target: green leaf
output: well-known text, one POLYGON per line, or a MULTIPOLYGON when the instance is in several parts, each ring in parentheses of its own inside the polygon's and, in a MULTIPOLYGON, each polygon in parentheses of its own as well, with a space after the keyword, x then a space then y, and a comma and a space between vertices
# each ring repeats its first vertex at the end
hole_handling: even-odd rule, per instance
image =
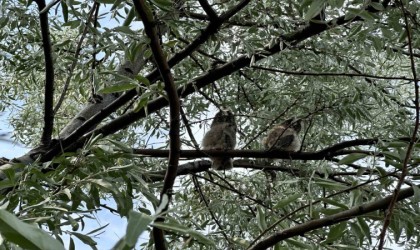
POLYGON ((357 220, 359 225, 362 230, 362 231, 365 236, 369 241, 370 245, 372 242, 371 236, 370 232, 370 229, 366 222, 365 222, 364 218, 358 217, 357 216, 357 220))
POLYGON ((367 154, 359 153, 353 153, 346 156, 338 162, 338 164, 345 165, 345 164, 349 164, 361 159, 366 158, 364 157, 368 156, 367 154))
POLYGON ((113 30, 118 32, 130 35, 137 35, 135 34, 137 33, 132 30, 127 26, 117 26, 119 27, 115 27, 113 30))
POLYGON ((71 234, 75 236, 84 243, 92 247, 93 249, 97 249, 96 247, 97 243, 89 236, 79 233, 75 232, 70 232, 71 234))
POLYGON ((365 236, 362 232, 362 230, 360 226, 358 225, 360 224, 354 223, 350 223, 351 230, 352 230, 356 237, 359 241, 359 245, 362 245, 363 244, 363 240, 365 236))
POLYGON ((0 18, 0 29, 4 28, 8 23, 9 19, 9 17, 5 16, 1 17, 0 18))
POLYGON ((124 152, 128 153, 132 153, 133 151, 133 149, 126 144, 122 142, 116 140, 110 139, 108 139, 108 141, 115 145, 118 148, 124 152))
POLYGON ((29 249, 52 250, 56 250, 65 249, 63 245, 60 242, 49 235, 44 231, 32 225, 25 223, 21 221, 14 215, 3 209, 0 209, 0 232, 5 239, 9 241, 14 243, 23 248, 29 249))
POLYGON ((329 204, 340 208, 347 209, 348 209, 348 205, 347 207, 346 205, 334 200, 325 198, 321 198, 322 201, 329 204))
POLYGON ((151 2, 159 8, 166 11, 170 11, 173 5, 173 2, 168 0, 151 0, 151 2))
POLYGON ((359 23, 361 24, 355 25, 350 29, 350 32, 348 36, 349 38, 354 36, 358 34, 362 29, 364 24, 363 23, 359 23))
POLYGON ((95 234, 95 233, 100 231, 106 228, 106 227, 110 224, 109 223, 105 224, 105 225, 95 229, 85 234, 88 235, 95 234))
POLYGON ((131 210, 128 217, 128 222, 125 239, 126 245, 131 248, 133 248, 137 242, 138 239, 141 234, 142 233, 146 230, 148 226, 155 218, 151 216, 147 215, 143 213, 139 213, 131 210))
POLYGON ((314 249, 311 246, 300 241, 292 239, 286 239, 285 241, 289 244, 293 246, 298 247, 300 249, 314 249))
POLYGON ((325 5, 325 0, 313 0, 307 12, 306 13, 305 17, 305 21, 309 21, 310 20, 316 16, 321 12, 325 5))
POLYGON ((413 203, 419 203, 420 201, 420 189, 417 185, 413 185, 412 187, 414 192, 414 196, 412 198, 413 203))
POLYGON ((189 229, 188 232, 188 234, 194 238, 196 240, 201 243, 205 245, 214 246, 215 244, 210 238, 197 231, 189 229))
POLYGON ((347 187, 340 183, 326 179, 318 178, 314 178, 314 182, 318 185, 325 188, 341 190, 342 189, 346 189, 347 187))
POLYGON ((384 8, 383 4, 382 4, 378 2, 371 1, 369 4, 375 9, 379 11, 383 11, 384 9, 384 8))
POLYGON ((89 182, 94 183, 108 190, 113 191, 113 185, 110 183, 102 179, 88 179, 89 182))
POLYGON ((141 75, 136 75, 134 78, 140 83, 142 83, 146 86, 150 86, 150 81, 145 77, 141 75))
POLYGON ((140 96, 133 109, 134 114, 135 113, 139 112, 142 108, 146 107, 149 101, 149 98, 152 94, 152 92, 145 92, 140 96))
POLYGON ((71 250, 75 250, 75 245, 74 241, 72 237, 70 237, 69 246, 69 248, 67 249, 71 250))
POLYGON ((362 11, 357 15, 359 16, 365 20, 371 22, 375 21, 375 16, 373 16, 371 12, 364 10, 362 11))
POLYGON ((288 205, 298 199, 303 195, 301 194, 296 194, 298 193, 294 194, 286 198, 281 200, 278 202, 277 203, 273 208, 274 209, 280 209, 288 205))
POLYGON ((408 142, 400 141, 392 141, 394 142, 390 142, 386 145, 389 147, 395 148, 406 147, 408 146, 408 142))
POLYGON ((234 243, 244 248, 248 247, 250 243, 250 242, 242 238, 236 237, 235 237, 232 239, 233 243, 234 243))
POLYGON ((64 22, 67 22, 68 20, 68 7, 65 1, 61 1, 61 4, 63 16, 64 22))
POLYGON ((63 26, 70 26, 72 28, 76 28, 81 24, 80 20, 72 20, 74 21, 69 21, 64 23, 63 26))
POLYGON ((266 221, 265 218, 265 214, 261 207, 262 206, 257 206, 257 213, 256 217, 259 229, 262 231, 264 231, 267 227, 266 221))
POLYGON ((196 231, 190 229, 178 223, 172 221, 170 222, 161 223, 159 222, 154 222, 152 225, 159 228, 163 230, 170 231, 184 235, 189 235, 201 243, 208 245, 215 246, 214 242, 207 237, 200 233, 196 231))
POLYGON ((326 244, 331 243, 335 241, 343 235, 344 235, 345 232, 347 227, 347 223, 343 222, 341 223, 340 223, 331 227, 327 236, 327 239, 322 243, 326 244))
POLYGON ((129 26, 134 18, 135 16, 135 9, 136 8, 132 7, 129 12, 125 20, 124 21, 123 26, 129 26))
POLYGON ((106 94, 112 93, 121 92, 127 91, 135 88, 139 86, 138 85, 133 83, 125 83, 123 84, 117 84, 112 86, 106 87, 100 90, 99 89, 99 93, 106 94))

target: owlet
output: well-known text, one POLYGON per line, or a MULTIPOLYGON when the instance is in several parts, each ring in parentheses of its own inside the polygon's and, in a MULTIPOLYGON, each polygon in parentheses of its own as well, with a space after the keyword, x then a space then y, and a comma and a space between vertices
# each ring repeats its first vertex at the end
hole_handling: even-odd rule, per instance
POLYGON ((298 135, 302 127, 302 121, 299 119, 295 120, 293 117, 280 124, 275 125, 268 133, 267 137, 263 141, 263 145, 267 150, 272 149, 276 149, 289 152, 296 152, 300 150, 301 144, 300 139, 298 135))
MULTIPOLYGON (((231 110, 227 109, 221 109, 214 118, 209 131, 205 135, 202 142, 202 148, 205 150, 210 150, 214 149, 219 150, 223 150, 234 149, 236 145, 236 125, 235 118, 231 110)), ((216 170, 226 170, 232 168, 232 161, 230 157, 210 157, 212 164, 212 168, 216 170)))

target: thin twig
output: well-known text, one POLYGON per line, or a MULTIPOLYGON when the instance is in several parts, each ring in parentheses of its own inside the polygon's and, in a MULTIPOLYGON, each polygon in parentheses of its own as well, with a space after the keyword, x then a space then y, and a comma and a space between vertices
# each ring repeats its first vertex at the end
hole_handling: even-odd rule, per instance
MULTIPOLYGON (((92 98, 95 98, 96 93, 95 86, 95 71, 97 63, 96 59, 97 51, 96 52, 97 46, 97 35, 95 32, 93 35, 93 50, 92 55, 91 74, 91 92, 92 98)), ((100 4, 98 2, 98 5, 96 9, 95 10, 93 22, 93 25, 94 29, 97 29, 98 21, 98 17, 100 4)))
POLYGON ((252 143, 265 132, 269 129, 282 117, 294 106, 297 105, 297 104, 300 99, 295 99, 295 101, 290 105, 282 112, 271 121, 265 128, 260 131, 243 146, 242 148, 247 148, 252 143))
POLYGON ((192 131, 187 117, 182 107, 180 107, 180 112, 182 120, 186 128, 188 134, 193 145, 196 150, 200 150, 199 144, 197 142, 192 131))
POLYGON ((261 238, 267 233, 273 229, 280 223, 294 214, 306 208, 314 205, 332 197, 354 190, 373 182, 377 181, 386 177, 388 177, 388 175, 384 175, 386 176, 381 176, 379 177, 354 186, 348 188, 329 195, 321 199, 316 200, 298 208, 284 216, 271 225, 263 232, 251 242, 248 249, 255 249, 251 247, 261 238))
POLYGON ((94 15, 96 9, 99 8, 99 3, 97 2, 96 1, 89 12, 88 20, 86 22, 85 26, 78 43, 75 51, 73 60, 68 72, 68 75, 61 94, 59 99, 54 109, 54 114, 57 113, 63 102, 67 93, 74 70, 76 68, 78 61, 79 56, 82 49, 83 42, 86 36, 87 32, 89 28, 89 25, 94 15))
POLYGON ((209 204, 201 189, 201 188, 200 184, 195 175, 192 176, 193 183, 199 194, 201 199, 204 203, 212 218, 215 222, 220 230, 223 236, 228 243, 228 244, 232 244, 231 243, 228 236, 226 235, 225 230, 224 228, 216 217, 209 205, 209 204))
POLYGON ((289 75, 313 76, 333 76, 354 77, 366 77, 375 79, 390 80, 403 80, 412 81, 415 79, 413 78, 408 78, 404 76, 381 76, 368 74, 360 73, 335 72, 317 72, 297 71, 293 71, 277 69, 269 68, 261 66, 252 66, 252 68, 268 71, 273 72, 281 73, 289 75))
MULTIPOLYGON (((343 221, 347 221, 355 217, 373 212, 381 209, 385 209, 391 201, 392 196, 388 196, 384 198, 376 201, 375 201, 355 206, 347 210, 328 216, 318 219, 311 220, 306 222, 284 230, 276 232, 256 244, 252 247, 248 248, 248 250, 261 250, 266 249, 270 247, 283 240, 288 239, 294 236, 302 235, 307 232, 320 228, 332 225, 337 224, 343 221)), ((397 197, 397 201, 405 199, 414 195, 414 191, 412 187, 401 190, 401 191, 397 197)))

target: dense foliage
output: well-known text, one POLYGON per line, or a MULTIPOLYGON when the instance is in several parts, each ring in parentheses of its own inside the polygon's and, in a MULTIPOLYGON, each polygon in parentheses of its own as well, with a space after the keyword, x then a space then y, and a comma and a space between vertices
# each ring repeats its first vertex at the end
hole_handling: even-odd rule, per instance
MULTIPOLYGON (((169 249, 263 249, 271 245, 278 249, 371 249, 378 245, 387 220, 391 219, 385 238, 388 247, 400 245, 407 249, 420 248, 420 194, 418 185, 420 155, 416 137, 418 118, 418 90, 415 86, 420 55, 420 3, 416 1, 308 0, 268 1, 185 1, 151 0, 146 2, 153 19, 150 28, 157 30, 158 39, 149 36, 133 2, 120 0, 75 1, 2 0, 0 12, 1 63, 0 110, 8 113, 16 141, 33 148, 31 152, 2 167, 2 208, 14 213, 20 220, 38 225, 58 239, 69 235, 96 249, 93 234, 106 228, 87 234, 81 229, 99 209, 107 209, 128 219, 127 236, 115 245, 116 249, 128 249, 136 244, 141 248, 154 248, 153 237, 137 242, 140 233, 156 227, 164 230, 169 249), (234 112, 238 128, 238 150, 226 153, 236 157, 233 170, 214 172, 202 153, 195 151, 186 156, 182 151, 174 187, 161 196, 169 153, 180 150, 169 146, 171 140, 180 140, 182 150, 198 149, 201 139, 217 109, 226 106, 234 112), (260 143, 270 127, 291 117, 303 118, 302 151, 291 155, 277 152, 265 152, 260 143), (174 121, 170 119, 168 83, 165 76, 172 76, 180 99, 180 138, 169 132, 174 121), (408 191, 399 202, 376 203, 393 194, 400 181, 408 191), (47 121, 53 121, 52 140, 48 139, 47 121), (157 42, 163 51, 161 59, 152 48, 157 42), (169 203, 164 222, 156 219, 169 203), (338 217, 358 206, 363 206, 350 216, 338 217), (172 72, 165 72, 160 66, 166 60, 172 72), (272 163, 264 157, 282 159, 272 163), (48 31, 50 43, 42 36, 48 31), (48 105, 48 96, 53 99, 53 106, 48 105), (265 245, 254 245, 260 239, 265 245)), ((42 237, 30 237, 17 241, 26 233, 16 229, 21 221, 10 221, 10 231, 0 230, 4 240, 0 249, 13 249, 16 245, 37 249, 42 237)), ((75 248, 72 239, 68 248, 75 248)))

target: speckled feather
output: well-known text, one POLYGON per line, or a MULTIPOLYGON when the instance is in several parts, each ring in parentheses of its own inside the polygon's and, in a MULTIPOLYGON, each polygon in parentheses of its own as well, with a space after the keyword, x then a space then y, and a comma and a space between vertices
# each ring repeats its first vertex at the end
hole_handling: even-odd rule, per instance
MULTIPOLYGON (((210 130, 206 133, 203 139, 202 144, 202 148, 205 150, 209 150, 213 149, 220 150, 234 149, 236 145, 236 124, 235 119, 233 113, 229 110, 220 110, 216 115, 212 122, 210 130)), ((230 157, 209 157, 212 161, 212 168, 216 170, 226 170, 232 168, 232 161, 230 157)))
POLYGON ((300 150, 301 144, 300 139, 298 135, 301 129, 301 121, 299 120, 296 121, 292 118, 280 124, 275 125, 268 133, 267 137, 263 141, 263 146, 267 149, 277 149, 290 152, 296 152, 300 150))

